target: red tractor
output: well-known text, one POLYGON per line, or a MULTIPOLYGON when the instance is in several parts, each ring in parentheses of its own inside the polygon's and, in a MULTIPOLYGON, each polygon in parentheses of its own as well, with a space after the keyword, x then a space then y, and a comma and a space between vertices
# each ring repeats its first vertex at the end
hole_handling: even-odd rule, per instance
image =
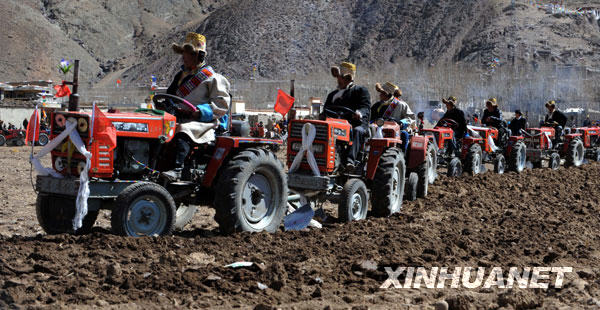
POLYGON ((462 164, 460 160, 454 156, 455 155, 451 152, 454 135, 454 131, 450 126, 450 122, 441 122, 439 125, 433 128, 425 128, 421 130, 420 134, 428 137, 434 143, 430 153, 435 167, 442 166, 446 166, 448 176, 458 176, 462 174, 462 164))
MULTIPOLYGON (((288 174, 288 185, 293 192, 300 193, 309 200, 318 204, 328 200, 338 201, 338 217, 340 221, 347 222, 366 218, 370 200, 372 207, 372 213, 377 216, 387 216, 397 212, 401 209, 404 195, 406 174, 407 170, 415 170, 417 166, 427 162, 427 141, 425 137, 416 137, 412 139, 408 148, 408 164, 406 161, 399 132, 401 128, 395 123, 380 124, 384 133, 382 138, 369 138, 363 147, 361 164, 352 171, 346 171, 344 164, 346 155, 351 143, 351 125, 342 117, 346 112, 351 114, 355 112, 345 107, 332 106, 325 108, 326 120, 294 120, 289 123, 287 159, 290 170, 288 174), (309 147, 311 152, 305 152, 309 147)), ((427 176, 427 167, 424 172, 427 176)))
POLYGON ((519 173, 525 169, 526 163, 527 149, 522 136, 513 136, 507 137, 506 141, 502 141, 498 129, 491 127, 484 127, 468 126, 469 134, 462 139, 461 160, 463 161, 466 171, 474 174, 478 174, 482 172, 481 168, 483 163, 493 163, 494 168, 494 172, 501 174, 505 172, 506 168, 519 173))
POLYGON ((111 221, 113 233, 126 236, 167 235, 187 224, 194 214, 198 204, 211 204, 216 210, 215 218, 222 233, 238 231, 277 231, 286 211, 288 188, 283 165, 267 147, 282 141, 249 137, 249 125, 241 121, 232 121, 225 132, 217 133, 213 141, 195 146, 188 156, 184 170, 187 177, 177 181, 171 181, 160 172, 172 169, 175 161, 171 160, 175 149, 174 141, 178 117, 163 111, 174 106, 180 109, 193 109, 192 105, 180 98, 168 95, 155 95, 154 101, 159 110, 139 110, 134 113, 108 113, 108 117, 116 129, 116 147, 112 148, 98 139, 92 139, 90 122, 92 114, 77 112, 54 112, 51 117, 51 138, 54 139, 65 130, 67 124, 77 123, 77 130, 87 149, 92 153, 89 185, 88 212, 80 229, 73 231, 72 222, 75 211, 81 173, 86 169, 86 158, 76 150, 67 138, 51 152, 54 171, 63 177, 38 176, 36 184, 38 194, 36 211, 39 223, 47 233, 88 233, 95 222, 99 209, 112 210, 111 221))
POLYGON ((595 161, 600 161, 600 127, 583 127, 579 128, 575 128, 574 131, 576 133, 580 133, 583 140, 583 144, 585 149, 585 153, 586 157, 591 159, 595 161))
POLYGON ((570 133, 566 134, 560 139, 556 139, 556 132, 554 127, 541 127, 539 128, 528 128, 524 133, 527 146, 527 155, 534 168, 542 168, 542 160, 548 160, 548 167, 554 170, 558 169, 560 165, 561 157, 565 158, 565 166, 579 166, 583 164, 584 158, 586 152, 584 144, 582 140, 582 133, 570 133))
POLYGON ((460 152, 457 158, 453 151, 451 146, 454 135, 453 128, 458 127, 455 121, 447 119, 442 119, 434 129, 423 129, 423 134, 433 137, 436 142, 439 157, 445 159, 442 163, 447 162, 448 176, 457 176, 462 174, 463 170, 472 174, 478 174, 482 172, 482 164, 486 163, 493 163, 495 172, 501 174, 507 169, 521 173, 526 165, 526 146, 521 136, 511 136, 504 140, 500 138, 498 129, 491 127, 482 127, 468 126, 468 134, 456 144, 460 147, 460 152))
POLYGON ((26 135, 24 130, 18 129, 6 129, 8 130, 3 130, 0 134, 0 146, 4 145, 11 146, 23 146, 25 143, 25 137, 26 135))

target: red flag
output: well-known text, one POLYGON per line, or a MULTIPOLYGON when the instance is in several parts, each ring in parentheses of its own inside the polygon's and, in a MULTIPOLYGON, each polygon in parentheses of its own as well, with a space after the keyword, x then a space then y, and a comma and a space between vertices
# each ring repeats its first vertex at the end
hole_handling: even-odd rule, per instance
POLYGON ((37 108, 36 108, 30 118, 27 128, 26 133, 26 137, 25 141, 28 142, 38 141, 39 137, 40 129, 40 114, 37 108))
POLYGON ((55 85, 54 88, 56 91, 56 95, 54 96, 58 98, 68 96, 72 93, 71 92, 68 86, 64 84, 60 85, 55 85))
POLYGON ((279 88, 276 103, 274 109, 277 112, 284 116, 287 114, 292 107, 295 100, 295 98, 289 95, 280 89, 279 88))
POLYGON ((111 121, 107 118, 105 114, 101 112, 97 106, 94 106, 93 125, 93 129, 92 138, 97 141, 103 144, 108 146, 110 151, 116 147, 116 129, 113 125, 111 121))

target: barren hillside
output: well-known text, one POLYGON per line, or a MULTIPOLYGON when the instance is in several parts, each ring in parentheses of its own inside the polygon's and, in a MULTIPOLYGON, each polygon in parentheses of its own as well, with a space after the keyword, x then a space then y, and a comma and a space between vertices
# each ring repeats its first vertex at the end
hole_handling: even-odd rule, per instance
MULTIPOLYGON (((5 0, 0 3, 0 80, 51 78, 61 80, 55 66, 62 57, 82 60, 83 76, 88 82, 111 86, 118 77, 125 81, 146 82, 152 73, 165 83, 177 68, 179 61, 169 48, 171 43, 182 39, 187 31, 199 31, 207 36, 211 63, 230 77, 248 78, 253 64, 257 64, 259 76, 270 78, 286 77, 291 74, 306 75, 325 73, 327 65, 346 59, 357 62, 365 71, 381 72, 396 64, 410 60, 429 66, 456 62, 472 64, 484 67, 494 58, 498 58, 501 64, 516 62, 536 65, 542 62, 584 65, 595 65, 600 49, 600 27, 596 18, 586 15, 552 14, 526 0, 519 0, 513 9, 510 0, 477 1, 467 0, 446 1, 430 0, 366 0, 317 1, 313 0, 289 1, 233 0, 141 0, 137 1, 95 0, 66 1, 62 0, 5 0)), ((569 1, 572 8, 583 6, 600 7, 600 1, 569 1)))

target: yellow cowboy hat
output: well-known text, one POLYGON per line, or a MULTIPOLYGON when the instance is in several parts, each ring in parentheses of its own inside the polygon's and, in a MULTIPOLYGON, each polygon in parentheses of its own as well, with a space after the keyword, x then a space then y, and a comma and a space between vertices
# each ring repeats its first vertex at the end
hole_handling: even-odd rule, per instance
POLYGON ((191 32, 186 35, 184 42, 180 45, 175 43, 172 44, 173 51, 178 54, 182 54, 186 50, 195 53, 202 52, 206 53, 206 39, 203 35, 191 32))
POLYGON ((332 66, 331 69, 332 76, 338 78, 336 77, 340 76, 353 80, 356 72, 356 65, 348 62, 343 62, 338 66, 332 66))
POLYGON ((454 96, 450 96, 446 99, 442 99, 442 101, 445 105, 446 104, 456 105, 457 101, 457 98, 454 96))
POLYGON ((402 92, 400 88, 394 84, 390 82, 386 82, 386 83, 382 85, 379 83, 376 84, 375 87, 378 92, 389 95, 393 95, 394 97, 398 97, 402 96, 402 92))

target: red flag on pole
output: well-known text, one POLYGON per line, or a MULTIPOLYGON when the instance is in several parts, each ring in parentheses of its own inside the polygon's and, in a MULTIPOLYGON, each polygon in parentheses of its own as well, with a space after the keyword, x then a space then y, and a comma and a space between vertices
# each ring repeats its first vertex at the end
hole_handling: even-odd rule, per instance
POLYGON ((111 121, 106 116, 97 106, 94 106, 93 124, 92 131, 92 138, 97 141, 103 144, 108 146, 110 151, 116 147, 116 129, 113 125, 111 121))
POLYGON ((37 106, 30 118, 29 121, 26 132, 26 137, 25 141, 27 142, 31 142, 38 141, 39 137, 40 129, 40 114, 39 114, 37 106))
POLYGON ((68 86, 64 84, 60 85, 55 85, 54 88, 56 91, 56 95, 54 96, 58 98, 68 96, 72 93, 71 92, 68 86))
POLYGON ((280 89, 279 88, 276 103, 274 108, 275 112, 277 112, 284 116, 287 114, 292 107, 295 100, 295 98, 289 95, 280 89))

